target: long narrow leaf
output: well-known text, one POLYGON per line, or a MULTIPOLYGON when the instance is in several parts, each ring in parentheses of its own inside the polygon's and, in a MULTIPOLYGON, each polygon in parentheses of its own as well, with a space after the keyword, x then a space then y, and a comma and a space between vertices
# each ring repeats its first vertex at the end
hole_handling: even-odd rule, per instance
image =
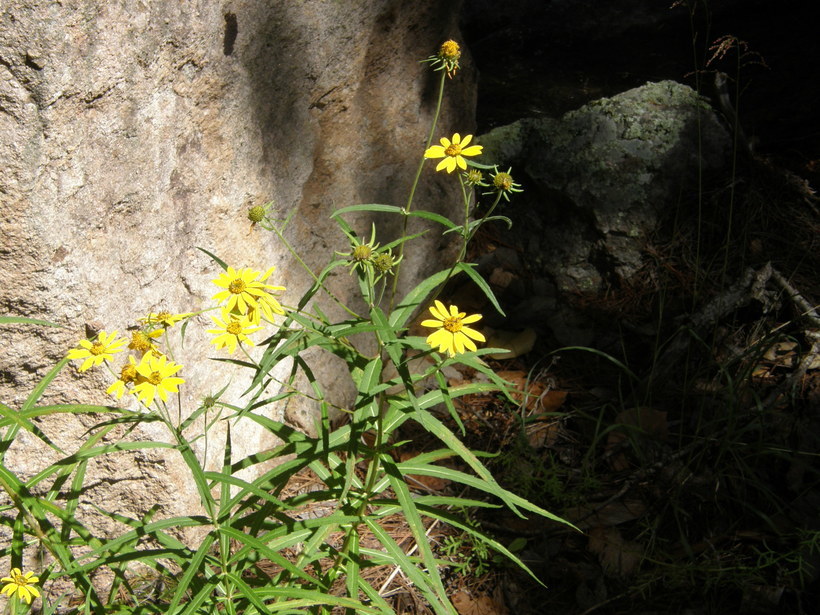
POLYGON ((0 316, 0 324, 32 324, 45 326, 59 328, 68 328, 50 321, 25 317, 9 316, 0 316))

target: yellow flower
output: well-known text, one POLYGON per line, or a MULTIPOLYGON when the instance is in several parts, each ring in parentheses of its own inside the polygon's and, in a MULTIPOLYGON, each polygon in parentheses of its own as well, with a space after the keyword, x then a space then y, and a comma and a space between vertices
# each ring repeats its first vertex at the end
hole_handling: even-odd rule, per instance
POLYGON ((263 284, 273 271, 274 267, 270 268, 257 280, 261 272, 246 268, 238 271, 229 266, 227 271, 221 274, 213 283, 224 289, 211 298, 221 302, 226 301, 224 310, 233 313, 251 318, 254 324, 259 324, 261 316, 260 312, 264 313, 269 320, 273 320, 273 314, 284 315, 284 310, 274 296, 269 294, 268 290, 284 291, 286 287, 263 284))
POLYGON ((163 334, 161 328, 147 333, 140 330, 133 332, 131 340, 128 345, 128 348, 135 350, 141 353, 145 353, 149 351, 156 351, 158 350, 157 346, 153 343, 153 339, 163 334))
POLYGON ((125 386, 138 380, 138 373, 136 369, 137 364, 133 356, 129 355, 127 364, 122 367, 120 378, 116 381, 107 389, 106 393, 115 395, 120 400, 126 390, 125 386))
POLYGON ((118 331, 114 330, 109 336, 105 331, 101 331, 94 342, 87 340, 80 340, 79 343, 80 348, 76 348, 69 351, 67 358, 72 359, 85 359, 78 371, 83 372, 94 366, 99 365, 105 361, 112 358, 113 354, 122 351, 122 346, 126 343, 125 339, 116 339, 118 331))
POLYGON ((484 342, 485 338, 481 333, 465 325, 476 322, 483 317, 479 314, 467 316, 465 312, 459 312, 455 305, 450 306, 449 312, 442 302, 436 300, 429 309, 435 319, 429 319, 422 321, 421 326, 432 327, 439 329, 427 337, 426 342, 433 348, 438 347, 439 352, 447 352, 450 358, 467 350, 473 351, 477 349, 473 340, 484 342))
POLYGON ((0 591, 0 593, 5 594, 10 598, 16 594, 18 598, 30 604, 33 598, 39 597, 40 592, 33 584, 39 582, 39 578, 30 571, 23 574, 19 568, 13 568, 8 577, 3 577, 0 582, 6 583, 0 591))
POLYGON ((460 133, 455 133, 452 138, 452 141, 445 137, 440 139, 441 145, 434 145, 427 149, 424 155, 425 158, 444 158, 436 167, 436 172, 445 169, 448 173, 452 172, 458 167, 466 171, 467 165, 464 156, 475 156, 482 153, 483 146, 477 145, 468 146, 473 137, 472 135, 466 135, 462 141, 460 133))
POLYGON ((184 382, 184 379, 172 376, 184 366, 167 360, 165 355, 158 357, 151 353, 146 353, 136 368, 138 384, 135 385, 133 392, 149 408, 152 404, 157 393, 162 400, 167 402, 168 392, 178 392, 178 385, 184 382))
POLYGON ((461 55, 460 46, 456 41, 448 40, 443 43, 440 48, 439 55, 443 60, 458 60, 461 55))
POLYGON ((173 326, 178 322, 190 316, 190 313, 177 314, 173 314, 167 311, 161 311, 157 313, 151 313, 146 317, 140 319, 140 321, 147 325, 160 325, 164 328, 168 328, 173 326))
POLYGON ((427 58, 424 62, 429 62, 433 66, 435 71, 445 70, 448 77, 452 77, 459 68, 459 60, 461 56, 461 52, 459 44, 453 40, 446 40, 440 47, 438 53, 427 58))
POLYGON ((234 316, 227 312, 223 312, 221 320, 215 316, 211 316, 214 321, 219 328, 208 330, 207 333, 217 334, 217 337, 213 339, 211 343, 215 344, 218 350, 224 347, 228 348, 229 354, 233 354, 236 349, 237 343, 245 342, 253 347, 254 343, 247 336, 262 329, 262 327, 254 327, 254 323, 246 316, 238 317, 234 316))

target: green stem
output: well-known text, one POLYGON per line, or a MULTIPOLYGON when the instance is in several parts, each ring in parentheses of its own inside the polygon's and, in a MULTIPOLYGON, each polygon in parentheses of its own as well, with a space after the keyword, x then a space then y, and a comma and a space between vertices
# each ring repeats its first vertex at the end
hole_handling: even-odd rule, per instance
MULTIPOLYGON (((469 222, 469 217, 465 216, 465 220, 462 245, 459 254, 449 270, 447 275, 435 292, 431 296, 430 303, 436 299, 447 283, 452 277, 455 270, 459 263, 464 261, 468 245, 484 222, 492 213, 498 204, 502 196, 502 192, 498 192, 495 200, 471 231, 468 232, 469 222)), ((465 193, 465 199, 467 198, 465 193)))
MULTIPOLYGON (((425 152, 431 146, 434 136, 441 110, 446 76, 446 71, 441 71, 441 77, 439 87, 437 102, 431 127, 425 147, 425 152)), ((395 300, 404 247, 404 242, 398 246, 397 258, 398 262, 394 275, 390 295, 390 302, 388 313, 392 312, 395 300)), ((412 209, 413 198, 420 179, 421 174, 427 159, 422 155, 415 177, 410 190, 405 208, 405 214, 409 214, 412 209)), ((406 236, 409 216, 405 215, 403 220, 402 233, 402 237, 406 236)))
POLYGON ((293 257, 299 264, 328 295, 338 305, 349 314, 355 318, 361 318, 357 314, 336 297, 321 281, 311 268, 306 264, 280 230, 275 224, 271 224, 270 227, 264 227, 274 232, 282 242, 293 257))

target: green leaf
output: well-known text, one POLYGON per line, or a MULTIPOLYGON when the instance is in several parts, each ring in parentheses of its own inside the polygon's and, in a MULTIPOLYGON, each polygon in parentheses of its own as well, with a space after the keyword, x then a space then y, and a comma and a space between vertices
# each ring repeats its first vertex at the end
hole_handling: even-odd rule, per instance
POLYGON ((183 599, 185 598, 196 575, 202 573, 202 565, 212 545, 215 541, 215 536, 209 534, 205 538, 197 550, 186 564, 183 575, 179 578, 176 590, 167 609, 166 613, 173 613, 183 599))
POLYGON ((233 539, 239 544, 244 545, 234 553, 231 558, 230 563, 235 564, 240 560, 247 557, 253 551, 258 552, 261 556, 271 560, 273 562, 289 572, 296 577, 304 580, 311 584, 316 582, 316 579, 297 567, 279 552, 269 548, 267 544, 262 540, 243 531, 232 527, 223 526, 218 530, 223 534, 233 539))
POLYGON ((435 290, 448 279, 449 271, 441 271, 432 275, 421 282, 406 295, 396 307, 391 314, 389 320, 390 326, 394 331, 404 327, 423 301, 435 290))
POLYGON ((423 574, 408 558, 407 556, 379 525, 369 518, 364 519, 382 544, 397 561, 403 571, 427 597, 436 612, 450 614, 455 612, 448 598, 437 569, 436 562, 422 521, 408 486, 397 465, 388 455, 382 455, 381 460, 386 474, 400 504, 404 510, 406 521, 412 532, 428 574, 423 574))
MULTIPOLYGON (((455 615, 456 611, 449 602, 442 586, 441 593, 437 591, 441 585, 435 561, 433 561, 432 566, 428 574, 424 573, 381 526, 370 518, 365 518, 365 523, 390 556, 391 562, 399 567, 406 576, 425 597, 436 613, 447 615, 455 615), (435 589, 433 585, 434 579, 438 579, 435 589)), ((422 539, 416 543, 421 547, 429 550, 429 542, 422 530, 422 539)), ((404 484, 402 480, 397 481, 404 484)), ((418 523, 422 523, 419 518, 418 523)))
POLYGON ((58 362, 55 366, 34 388, 21 407, 21 411, 26 411, 33 407, 53 380, 70 360, 65 358, 58 362))
POLYGON ((201 247, 197 247, 197 249, 203 252, 218 264, 223 270, 227 271, 228 267, 227 263, 226 263, 221 259, 214 254, 207 250, 201 247))
POLYGON ((0 324, 33 324, 58 328, 68 328, 66 327, 49 321, 38 319, 24 317, 8 316, 0 316, 0 324))
POLYGON ((471 279, 482 291, 501 316, 506 316, 506 315, 501 308, 493 292, 487 283, 483 278, 476 270, 474 264, 464 263, 460 262, 456 264, 456 269, 467 274, 471 279))
POLYGON ((335 210, 331 215, 331 218, 337 218, 342 215, 347 213, 362 212, 382 212, 404 214, 404 209, 393 205, 379 204, 359 204, 357 205, 349 206, 335 210))

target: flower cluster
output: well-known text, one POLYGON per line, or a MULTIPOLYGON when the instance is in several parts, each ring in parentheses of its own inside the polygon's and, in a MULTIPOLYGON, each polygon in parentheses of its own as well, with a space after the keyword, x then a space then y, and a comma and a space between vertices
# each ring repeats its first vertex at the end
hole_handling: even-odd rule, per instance
POLYGON ((12 568, 9 575, 0 579, 0 582, 5 583, 0 592, 11 598, 16 595, 19 600, 23 600, 29 605, 33 598, 39 597, 40 591, 33 585, 39 582, 39 578, 31 571, 24 573, 18 568, 12 568))
MULTIPOLYGON (((120 400, 126 393, 133 395, 148 408, 158 399, 164 403, 168 401, 168 393, 179 393, 179 385, 186 381, 177 374, 184 366, 175 362, 160 345, 159 338, 178 323, 193 316, 194 313, 173 313, 163 310, 150 313, 138 321, 142 324, 130 334, 130 338, 118 337, 118 331, 109 332, 101 331, 93 340, 80 340, 77 346, 68 352, 67 359, 81 360, 80 373, 105 363, 116 379, 106 391, 120 400), (116 373, 109 364, 117 354, 126 350, 132 351, 116 373)), ((221 289, 213 298, 221 303, 220 317, 211 317, 218 328, 207 331, 215 336, 212 342, 218 349, 226 348, 232 355, 240 344, 255 345, 248 335, 260 331, 262 318, 272 322, 275 315, 284 315, 284 309, 270 291, 286 290, 282 287, 265 283, 273 271, 273 267, 264 273, 248 268, 237 270, 227 266, 227 270, 212 282, 221 289)))
POLYGON ((141 328, 132 332, 130 341, 125 338, 117 338, 117 330, 109 334, 103 331, 98 334, 95 341, 83 340, 78 341, 78 347, 69 351, 67 358, 75 360, 84 360, 78 371, 82 372, 112 360, 114 355, 125 350, 125 346, 134 352, 127 357, 127 361, 120 369, 118 379, 105 391, 121 399, 126 392, 134 395, 149 408, 157 395, 163 402, 167 401, 169 392, 178 393, 178 385, 185 381, 181 378, 173 376, 184 366, 169 360, 159 347, 156 339, 167 329, 183 319, 188 318, 192 314, 173 314, 164 311, 150 314, 139 321, 144 324, 141 328))
POLYGON ((219 349, 226 348, 230 354, 234 353, 238 345, 245 344, 253 346, 253 341, 247 336, 262 329, 260 325, 263 317, 269 322, 273 322, 275 315, 284 315, 285 311, 279 302, 270 291, 284 291, 285 287, 265 283, 276 268, 272 267, 264 273, 248 268, 238 270, 228 267, 225 272, 212 282, 223 290, 215 294, 212 298, 222 303, 220 317, 210 316, 217 328, 207 330, 216 337, 211 342, 219 349))
POLYGON ((391 246, 386 246, 380 249, 376 237, 375 225, 371 225, 371 238, 366 242, 358 239, 355 235, 349 234, 350 246, 350 251, 338 254, 346 258, 352 272, 357 270, 365 274, 373 271, 376 280, 393 273, 393 268, 401 261, 403 257, 394 257, 391 246))
POLYGON ((284 310, 276 298, 268 291, 284 291, 286 287, 264 284, 276 268, 272 267, 264 273, 248 268, 236 270, 228 266, 226 271, 212 281, 215 285, 223 289, 211 298, 223 303, 222 307, 223 313, 239 317, 246 316, 250 322, 259 325, 263 314, 267 320, 273 322, 274 314, 285 315, 284 310))

